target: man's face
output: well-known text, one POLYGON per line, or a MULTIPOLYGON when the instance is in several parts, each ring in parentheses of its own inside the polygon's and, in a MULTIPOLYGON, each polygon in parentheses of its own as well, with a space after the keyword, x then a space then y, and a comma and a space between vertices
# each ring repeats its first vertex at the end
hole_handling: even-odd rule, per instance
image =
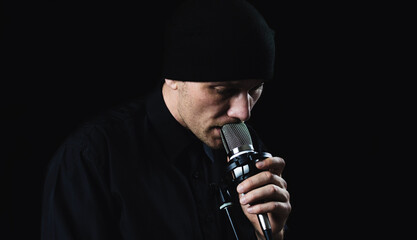
POLYGON ((263 81, 258 79, 249 79, 247 80, 221 82, 178 82, 177 116, 177 120, 184 126, 190 130, 202 141, 210 147, 217 149, 222 147, 222 143, 220 133, 220 129, 224 124, 231 123, 237 123, 246 121, 250 118, 251 110, 261 95, 263 90, 263 81))

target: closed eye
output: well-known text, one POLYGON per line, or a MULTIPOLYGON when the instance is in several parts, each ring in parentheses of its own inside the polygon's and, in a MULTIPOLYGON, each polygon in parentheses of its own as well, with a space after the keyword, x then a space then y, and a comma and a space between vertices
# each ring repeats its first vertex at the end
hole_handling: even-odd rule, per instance
POLYGON ((217 94, 222 95, 224 97, 232 96, 233 95, 239 92, 239 89, 237 88, 226 86, 216 86, 214 88, 217 94))
POLYGON ((263 82, 261 83, 255 87, 251 89, 250 88, 249 94, 252 95, 258 92, 258 91, 262 91, 263 89, 264 84, 263 82))
POLYGON ((258 95, 262 92, 264 83, 262 82, 257 85, 256 86, 249 89, 245 89, 245 87, 240 87, 239 85, 227 84, 214 85, 210 86, 210 87, 215 93, 223 98, 227 98, 240 93, 242 91, 247 91, 248 94, 252 96, 258 95))

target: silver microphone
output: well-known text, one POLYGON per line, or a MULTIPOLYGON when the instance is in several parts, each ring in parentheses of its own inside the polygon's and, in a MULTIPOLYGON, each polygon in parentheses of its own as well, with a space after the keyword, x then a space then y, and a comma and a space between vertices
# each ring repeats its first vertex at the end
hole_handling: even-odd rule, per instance
MULTIPOLYGON (((231 184, 235 187, 244 180, 260 172, 261 171, 254 165, 258 161, 272 156, 271 154, 266 152, 260 153, 256 152, 254 149, 251 137, 248 129, 245 123, 228 124, 224 125, 221 129, 221 136, 224 147, 229 158, 228 164, 225 171, 231 176, 231 184)), ((266 213, 264 214, 257 214, 258 219, 266 239, 272 239, 272 233, 270 221, 266 213)))

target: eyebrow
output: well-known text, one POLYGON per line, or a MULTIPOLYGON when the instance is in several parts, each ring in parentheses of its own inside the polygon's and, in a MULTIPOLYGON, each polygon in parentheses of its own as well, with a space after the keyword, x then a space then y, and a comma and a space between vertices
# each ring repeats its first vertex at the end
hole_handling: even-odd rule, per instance
POLYGON ((236 83, 228 81, 226 82, 213 82, 209 84, 212 86, 237 86, 240 84, 236 82, 236 83))

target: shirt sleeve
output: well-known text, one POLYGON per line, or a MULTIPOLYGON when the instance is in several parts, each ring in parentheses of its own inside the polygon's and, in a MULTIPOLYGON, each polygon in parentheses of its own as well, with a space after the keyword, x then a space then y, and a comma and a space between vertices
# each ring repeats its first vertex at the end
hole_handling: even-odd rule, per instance
POLYGON ((86 239, 93 240, 119 239, 119 235, 117 219, 104 173, 105 169, 92 159, 89 150, 89 146, 81 141, 63 144, 51 159, 45 179, 43 192, 42 209, 41 240, 54 240, 71 239, 82 240, 86 239))

